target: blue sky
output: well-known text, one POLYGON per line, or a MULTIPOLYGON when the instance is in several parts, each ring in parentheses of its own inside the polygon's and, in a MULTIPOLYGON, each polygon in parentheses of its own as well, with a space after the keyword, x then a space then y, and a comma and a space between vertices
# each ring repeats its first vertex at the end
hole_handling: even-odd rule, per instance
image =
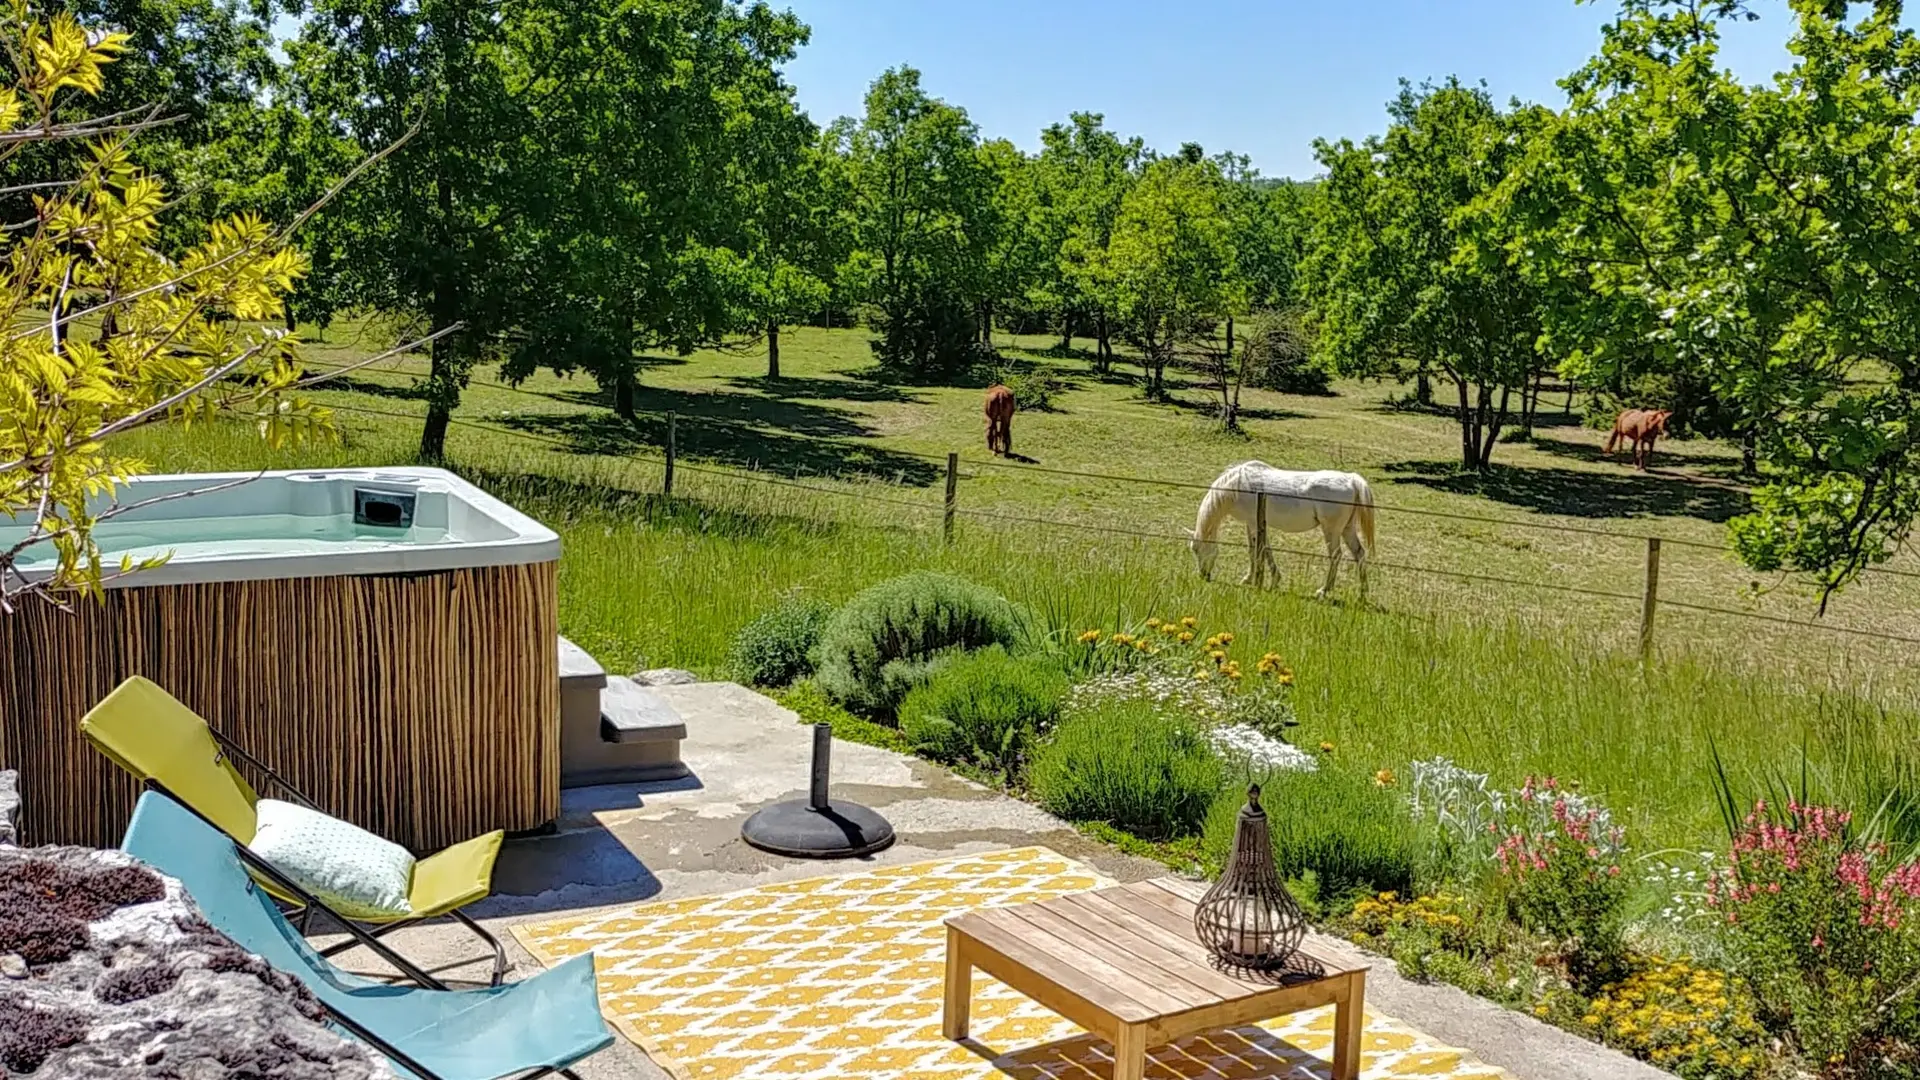
MULTIPOLYGON (((1041 128, 1077 109, 1104 113, 1109 127, 1170 151, 1186 140, 1249 154, 1264 174, 1305 177, 1315 172, 1310 145, 1314 136, 1361 136, 1384 127, 1384 107, 1402 77, 1483 79, 1500 101, 1512 96, 1557 105, 1564 99, 1555 83, 1596 51, 1600 28, 1617 10, 1612 0, 1580 5, 1568 0, 945 0, 786 0, 813 31, 812 41, 788 69, 802 106, 820 123, 861 111, 866 86, 884 68, 904 63, 921 69, 928 91, 966 109, 987 137, 1005 137, 1034 150, 1041 128)), ((1784 65, 1790 15, 1779 0, 1756 0, 1762 20, 1728 29, 1725 56, 1742 78, 1759 82, 1784 65)))

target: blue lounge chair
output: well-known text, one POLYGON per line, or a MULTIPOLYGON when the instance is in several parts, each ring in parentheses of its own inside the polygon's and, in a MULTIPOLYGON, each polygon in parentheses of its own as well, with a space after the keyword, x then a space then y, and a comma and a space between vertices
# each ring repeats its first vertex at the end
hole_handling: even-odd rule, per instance
MULTIPOLYGON (((277 890, 303 891, 163 791, 150 789, 141 796, 121 849, 181 882, 210 924, 275 967, 302 980, 344 1031, 372 1045, 402 1070, 424 1080, 491 1080, 512 1075, 527 1080, 557 1072, 572 1077, 566 1067, 608 1046, 613 1039, 600 1015, 591 955, 581 955, 524 981, 485 989, 450 990, 404 961, 395 964, 423 985, 403 986, 361 978, 336 968, 315 951, 281 913, 273 898, 249 876, 249 868, 272 881, 277 890)), ((398 958, 371 934, 346 924, 361 942, 394 963, 398 958)), ((317 904, 310 896, 300 895, 301 902, 317 904)))

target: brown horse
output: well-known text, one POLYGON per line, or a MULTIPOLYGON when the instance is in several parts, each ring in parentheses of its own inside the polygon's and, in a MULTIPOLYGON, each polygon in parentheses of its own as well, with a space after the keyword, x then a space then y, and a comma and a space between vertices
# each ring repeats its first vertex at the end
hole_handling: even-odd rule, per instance
POLYGON ((1672 414, 1670 410, 1636 410, 1624 410, 1618 416, 1604 451, 1605 455, 1612 455, 1623 439, 1632 444, 1635 467, 1643 471, 1648 467, 1656 438, 1666 433, 1666 425, 1672 414))
POLYGON ((990 452, 1002 456, 1011 455, 1011 422, 1016 409, 1015 395, 1006 385, 996 384, 987 390, 985 400, 985 412, 987 423, 987 444, 990 452))

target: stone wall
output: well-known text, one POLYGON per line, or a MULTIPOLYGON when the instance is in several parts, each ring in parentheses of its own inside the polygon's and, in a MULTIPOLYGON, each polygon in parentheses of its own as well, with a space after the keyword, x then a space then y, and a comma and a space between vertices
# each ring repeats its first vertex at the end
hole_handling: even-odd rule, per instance
MULTIPOLYGON (((385 1059, 325 1026, 323 1011, 304 986, 243 950, 204 921, 177 882, 157 874, 123 853, 72 847, 24 848, 0 845, 0 1076, 93 1080, 128 1078, 218 1080, 268 1076, 281 1080, 393 1080, 385 1059)), ((0 774, 0 838, 7 837, 8 796, 10 774, 0 774)))

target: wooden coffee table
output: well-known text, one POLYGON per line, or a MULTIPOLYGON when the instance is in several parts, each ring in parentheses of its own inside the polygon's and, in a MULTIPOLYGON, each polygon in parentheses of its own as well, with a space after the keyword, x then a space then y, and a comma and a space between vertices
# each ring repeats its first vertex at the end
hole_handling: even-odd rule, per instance
POLYGON ((1336 1009, 1333 1079, 1357 1080, 1366 966, 1353 955, 1318 942, 1305 945, 1287 971, 1268 976, 1232 972, 1217 966, 1194 932, 1195 889, 1174 880, 1156 880, 1010 907, 974 911, 947 918, 946 982, 943 1029, 947 1039, 964 1040, 968 1034, 972 969, 976 967, 1114 1045, 1114 1080, 1141 1080, 1147 1049, 1189 1036, 1332 1004, 1336 1009))

